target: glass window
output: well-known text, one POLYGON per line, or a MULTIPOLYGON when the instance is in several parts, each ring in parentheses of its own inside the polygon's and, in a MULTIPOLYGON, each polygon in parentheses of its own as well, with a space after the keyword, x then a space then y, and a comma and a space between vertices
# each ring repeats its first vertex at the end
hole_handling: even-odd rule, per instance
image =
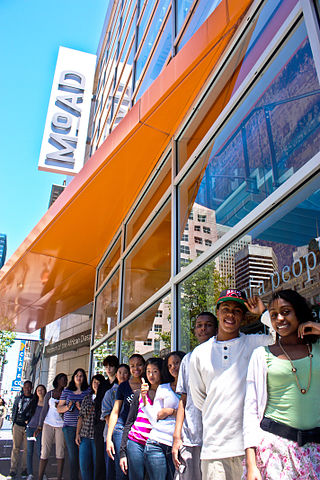
POLYGON ((170 276, 171 260, 171 206, 169 200, 160 211, 125 259, 124 310, 124 318, 150 297, 169 280, 170 276))
POLYGON ((212 241, 207 239, 205 239, 205 245, 207 246, 211 246, 212 245, 212 241))
POLYGON ((189 238, 187 234, 183 234, 182 237, 181 241, 183 241, 188 242, 189 238))
POLYGON ((157 332, 162 332, 162 325, 160 324, 155 324, 154 327, 154 331, 157 332))
POLYGON ((128 245, 146 220, 169 187, 171 183, 171 153, 160 166, 159 174, 155 175, 148 189, 132 214, 128 220, 126 227, 126 245, 128 245))
POLYGON ((120 257, 121 242, 121 238, 119 237, 109 251, 106 257, 98 271, 98 283, 97 288, 101 287, 100 286, 110 273, 112 269, 120 257))
POLYGON ((117 323, 118 309, 119 281, 119 270, 117 270, 98 295, 95 300, 95 327, 94 340, 96 341, 105 336, 108 332, 114 328, 117 323))
POLYGON ((93 351, 93 366, 92 370, 94 374, 101 373, 101 374, 105 374, 103 363, 104 358, 105 358, 109 355, 117 355, 116 350, 116 335, 113 335, 100 346, 93 351))
POLYGON ((158 44, 152 56, 149 66, 148 66, 141 85, 136 96, 138 100, 149 87, 154 80, 158 77, 161 71, 164 66, 167 59, 172 48, 172 18, 170 14, 166 21, 166 25, 159 39, 158 44))
POLYGON ((181 252, 183 254, 188 254, 189 256, 190 252, 190 247, 188 246, 181 245, 180 253, 181 252))
POLYGON ((140 78, 141 73, 146 63, 152 48, 154 45, 156 38, 158 34, 161 29, 162 23, 164 21, 168 8, 170 4, 170 0, 159 0, 159 2, 150 25, 149 30, 145 39, 137 60, 136 63, 135 86, 140 78))
POLYGON ((163 314, 162 310, 158 310, 156 313, 156 317, 160 318, 160 316, 161 318, 163 314))
POLYGON ((131 6, 130 13, 128 17, 126 22, 125 27, 123 30, 122 37, 120 41, 120 50, 122 49, 124 38, 125 40, 126 34, 128 38, 126 38, 124 47, 121 54, 120 65, 121 67, 121 63, 125 62, 127 66, 128 65, 132 66, 134 54, 134 50, 133 49, 127 59, 126 58, 128 51, 129 47, 134 40, 135 34, 136 25, 135 22, 135 12, 134 14, 132 13, 134 6, 135 2, 133 1, 131 6), (128 35, 127 34, 128 30, 128 27, 132 18, 132 15, 134 15, 130 28, 128 35))
POLYGON ((221 74, 215 81, 213 86, 205 96, 193 115, 197 115, 192 122, 191 120, 182 133, 178 143, 178 155, 179 169, 183 166, 192 153, 218 117, 245 78, 253 67, 288 16, 290 12, 294 7, 298 0, 289 0, 285 2, 281 0, 268 0, 262 9, 251 22, 245 34, 239 41, 221 74))
POLYGON ((194 0, 176 0, 176 16, 177 34, 179 33, 186 17, 190 9, 190 8, 194 2, 194 0))
POLYGON ((138 32, 138 47, 139 47, 142 37, 145 32, 147 24, 150 18, 151 13, 154 7, 155 3, 153 0, 148 0, 144 1, 144 2, 140 0, 140 11, 141 13, 143 6, 143 4, 146 4, 145 8, 142 14, 140 13, 141 19, 139 23, 138 32))
POLYGON ((198 29, 205 21, 215 9, 219 4, 222 0, 212 0, 210 3, 206 0, 199 0, 195 9, 189 20, 182 38, 179 42, 178 47, 178 52, 182 48, 198 29))
POLYGON ((128 358, 134 353, 138 353, 147 358, 154 356, 163 356, 171 350, 171 297, 169 295, 151 306, 138 317, 127 325, 122 329, 121 348, 121 357, 123 362, 128 362, 128 358), (163 313, 162 320, 161 331, 156 331, 154 325, 160 323, 156 313, 160 308, 163 313))
MULTIPOLYGON (((251 230, 228 246, 223 252, 185 280, 180 286, 181 329, 180 348, 184 350, 194 346, 194 339, 190 331, 193 322, 196 316, 200 311, 210 309, 215 305, 220 291, 226 288, 237 288, 245 291, 248 296, 258 294, 267 305, 273 291, 280 289, 295 289, 310 302, 313 308, 315 318, 320 321, 320 239, 319 235, 320 215, 320 177, 318 176, 301 191, 288 199, 251 230)), ((242 326, 243 330, 249 332, 259 331, 262 327, 257 317, 247 314, 242 326)))
POLYGON ((156 356, 160 356, 161 341, 159 340, 154 340, 154 355, 156 356))
MULTIPOLYGON (((211 230, 210 239, 213 243, 243 218, 264 199, 319 151, 320 145, 320 89, 304 24, 301 23, 283 45, 259 79, 216 135, 207 149, 203 152, 181 188, 180 199, 181 237, 191 208, 200 210, 198 214, 207 216, 207 225, 211 230)), ((194 259, 192 251, 192 236, 188 239, 191 251, 190 259, 194 259)))
POLYGON ((211 229, 208 227, 203 227, 203 232, 207 234, 210 234, 211 233, 211 229))
POLYGON ((194 225, 194 231, 199 232, 201 231, 201 226, 199 225, 194 225))
POLYGON ((194 239, 195 243, 200 244, 204 243, 203 242, 203 241, 201 237, 196 237, 195 235, 194 239))

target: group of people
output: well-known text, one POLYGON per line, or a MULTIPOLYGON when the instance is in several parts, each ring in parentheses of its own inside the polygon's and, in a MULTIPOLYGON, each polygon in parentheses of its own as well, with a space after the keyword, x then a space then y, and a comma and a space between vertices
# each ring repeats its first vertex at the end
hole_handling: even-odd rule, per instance
POLYGON ((36 388, 35 395, 31 395, 32 385, 28 381, 24 383, 22 393, 16 399, 13 409, 13 444, 10 478, 15 478, 19 450, 23 441, 27 442, 26 455, 27 463, 23 459, 23 473, 33 479, 32 462, 34 444, 40 457, 38 479, 43 480, 48 459, 54 441, 56 446, 57 479, 62 480, 65 444, 68 452, 70 470, 67 476, 68 480, 78 480, 80 471, 82 480, 145 480, 241 480, 295 480, 320 479, 320 348, 319 344, 320 324, 313 320, 312 313, 305 299, 294 290, 284 290, 274 293, 267 309, 259 297, 246 299, 244 293, 236 289, 228 289, 221 292, 216 304, 216 316, 209 312, 201 312, 195 320, 194 333, 199 343, 193 352, 186 354, 180 351, 171 352, 164 358, 150 358, 146 361, 140 354, 134 353, 126 364, 119 364, 118 358, 112 354, 104 359, 104 366, 107 379, 101 374, 94 375, 89 384, 84 370, 78 367, 68 384, 67 375, 61 373, 57 375, 49 392, 41 384, 36 388), (269 327, 269 334, 244 334, 239 331, 247 311, 260 316, 261 322, 269 327))

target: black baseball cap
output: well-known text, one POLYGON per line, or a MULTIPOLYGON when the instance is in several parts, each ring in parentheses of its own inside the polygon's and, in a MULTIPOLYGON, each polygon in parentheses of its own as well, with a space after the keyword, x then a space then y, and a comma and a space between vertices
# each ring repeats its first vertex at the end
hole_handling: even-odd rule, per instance
POLYGON ((223 290, 220 294, 217 302, 217 306, 224 302, 229 301, 233 301, 239 303, 242 307, 244 311, 247 311, 247 308, 245 304, 246 298, 246 297, 245 293, 237 289, 225 289, 227 290, 223 290))

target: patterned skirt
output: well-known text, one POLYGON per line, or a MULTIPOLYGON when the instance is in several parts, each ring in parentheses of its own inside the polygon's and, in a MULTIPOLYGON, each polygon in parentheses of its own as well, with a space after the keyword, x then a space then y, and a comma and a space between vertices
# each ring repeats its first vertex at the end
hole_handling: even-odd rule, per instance
POLYGON ((300 448, 297 443, 267 432, 263 432, 263 439, 256 450, 257 464, 263 480, 320 480, 320 444, 314 443, 307 443, 300 448))

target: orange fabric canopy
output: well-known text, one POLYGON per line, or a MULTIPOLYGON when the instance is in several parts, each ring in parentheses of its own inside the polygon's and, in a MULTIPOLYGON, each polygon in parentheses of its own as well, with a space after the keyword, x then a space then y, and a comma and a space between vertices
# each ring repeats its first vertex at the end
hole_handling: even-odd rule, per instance
POLYGON ((232 37, 239 20, 253 0, 223 0, 208 19, 166 67, 154 82, 59 197, 0 271, 0 324, 3 329, 31 332, 92 301, 94 293, 95 270, 100 259, 171 138, 198 94, 200 89, 232 37))

